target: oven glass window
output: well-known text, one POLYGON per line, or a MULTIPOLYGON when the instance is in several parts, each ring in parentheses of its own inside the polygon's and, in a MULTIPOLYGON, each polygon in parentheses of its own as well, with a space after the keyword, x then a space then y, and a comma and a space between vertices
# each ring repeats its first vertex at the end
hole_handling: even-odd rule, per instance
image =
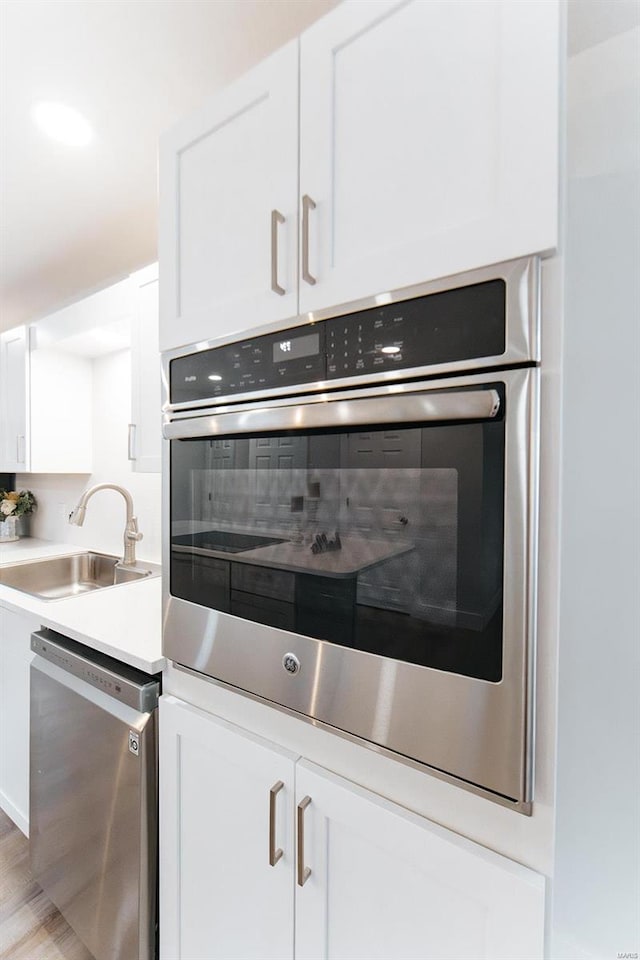
POLYGON ((171 595, 249 620, 386 657, 495 682, 501 680, 504 481, 504 423, 502 419, 451 424, 383 426, 354 430, 326 430, 171 441, 171 542, 170 581, 171 595))

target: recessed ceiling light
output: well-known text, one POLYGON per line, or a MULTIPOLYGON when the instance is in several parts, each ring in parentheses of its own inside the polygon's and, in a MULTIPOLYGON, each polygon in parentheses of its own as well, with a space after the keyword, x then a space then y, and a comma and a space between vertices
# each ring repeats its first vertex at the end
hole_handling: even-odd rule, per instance
POLYGON ((42 101, 35 104, 32 108, 32 118, 39 128, 48 136, 57 141, 70 146, 85 146, 93 139, 93 131, 86 119, 75 109, 61 102, 42 101))

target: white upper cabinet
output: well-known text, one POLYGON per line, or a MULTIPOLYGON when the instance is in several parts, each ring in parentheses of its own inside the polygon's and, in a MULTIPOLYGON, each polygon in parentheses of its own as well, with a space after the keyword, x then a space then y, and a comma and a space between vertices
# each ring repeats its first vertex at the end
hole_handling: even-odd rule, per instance
POLYGON ((0 334, 0 471, 13 472, 22 472, 28 468, 29 450, 28 424, 29 420, 29 378, 30 366, 29 362, 28 327, 22 326, 0 334))
POLYGON ((82 473, 91 471, 92 449, 92 421, 91 414, 92 376, 90 362, 85 358, 66 353, 39 336, 39 327, 19 327, 0 335, 0 377, 2 393, 0 412, 0 470, 18 473, 82 473))
POLYGON ((301 245, 309 244, 309 273, 316 283, 300 282, 300 313, 312 311, 557 246, 559 13, 555 0, 411 0, 377 0, 373 2, 345 2, 301 37, 300 192, 316 203, 302 227, 301 245))
POLYGON ((107 354, 131 349, 131 412, 128 439, 123 425, 120 435, 123 453, 127 448, 132 470, 138 472, 159 472, 161 468, 161 380, 158 334, 158 266, 156 262, 125 279, 41 319, 29 327, 21 327, 0 334, 0 471, 23 473, 91 473, 93 454, 93 387, 96 363, 107 354))
POLYGON ((249 326, 271 322, 297 313, 298 42, 294 40, 215 98, 204 110, 174 128, 160 143, 160 257, 162 290, 160 336, 161 349, 239 332, 249 326))
POLYGON ((159 345, 159 295, 158 264, 155 263, 131 275, 132 315, 131 346, 132 384, 131 421, 129 427, 128 457, 135 472, 161 472, 161 408, 162 402, 159 345))
POLYGON ((257 326, 325 310, 418 283, 556 247, 558 211, 559 0, 346 0, 294 41, 269 58, 164 138, 160 158, 161 350, 235 334, 257 326), (293 234, 299 221, 298 250, 293 234))

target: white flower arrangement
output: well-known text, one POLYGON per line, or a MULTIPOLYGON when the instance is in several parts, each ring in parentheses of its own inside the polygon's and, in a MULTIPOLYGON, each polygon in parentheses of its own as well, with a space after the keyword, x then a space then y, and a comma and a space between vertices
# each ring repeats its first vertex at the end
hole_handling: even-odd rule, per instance
POLYGON ((0 488, 0 522, 4 522, 9 517, 18 517, 30 515, 33 511, 36 505, 36 500, 31 491, 24 490, 20 491, 8 491, 0 488))

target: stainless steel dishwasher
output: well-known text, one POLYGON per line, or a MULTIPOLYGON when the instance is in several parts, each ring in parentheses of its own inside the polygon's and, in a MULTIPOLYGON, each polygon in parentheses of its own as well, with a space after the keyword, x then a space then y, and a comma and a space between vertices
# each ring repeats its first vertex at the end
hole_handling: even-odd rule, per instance
POLYGON ((160 688, 159 679, 132 668, 45 628, 31 636, 31 648, 36 654, 31 667, 30 844, 32 871, 35 878, 97 960, 153 960, 157 947, 157 767, 156 710, 160 688))

